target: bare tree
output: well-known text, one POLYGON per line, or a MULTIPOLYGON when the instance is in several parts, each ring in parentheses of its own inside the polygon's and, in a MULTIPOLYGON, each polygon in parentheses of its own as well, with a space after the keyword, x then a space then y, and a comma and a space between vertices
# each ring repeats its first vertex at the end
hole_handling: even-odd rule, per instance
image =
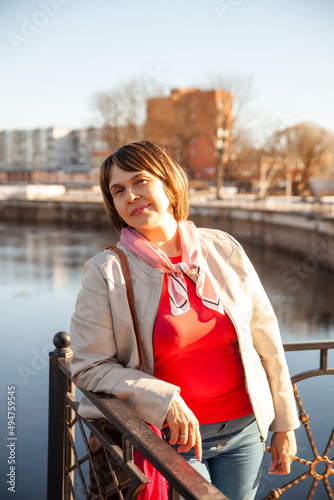
POLYGON ((99 92, 93 98, 93 106, 99 115, 101 122, 101 132, 102 138, 109 146, 111 150, 115 150, 123 144, 143 139, 147 102, 150 97, 163 94, 163 90, 157 86, 146 85, 144 80, 138 79, 134 79, 129 81, 117 88, 106 92, 99 92))
POLYGON ((301 123, 276 132, 273 135, 267 142, 265 146, 266 153, 275 159, 275 164, 280 164, 285 171, 288 186, 292 184, 293 175, 297 183, 297 193, 303 195, 310 193, 310 178, 319 170, 324 156, 333 146, 334 142, 334 138, 332 134, 324 129, 314 125, 306 123, 301 123))
MULTIPOLYGON (((266 195, 268 190, 272 184, 274 179, 278 179, 276 178, 285 174, 281 173, 286 171, 286 165, 283 160, 281 156, 275 157, 266 155, 265 151, 259 150, 260 168, 260 174, 259 187, 258 198, 264 198, 266 195)), ((285 194, 291 194, 290 192, 285 194)))
POLYGON ((239 75, 225 75, 218 74, 209 76, 209 88, 223 89, 229 92, 233 97, 233 101, 232 112, 233 116, 232 129, 232 134, 230 142, 231 148, 236 156, 242 155, 243 151, 249 149, 252 145, 252 136, 251 115, 249 107, 251 102, 254 97, 252 88, 253 84, 251 77, 243 77, 239 75))

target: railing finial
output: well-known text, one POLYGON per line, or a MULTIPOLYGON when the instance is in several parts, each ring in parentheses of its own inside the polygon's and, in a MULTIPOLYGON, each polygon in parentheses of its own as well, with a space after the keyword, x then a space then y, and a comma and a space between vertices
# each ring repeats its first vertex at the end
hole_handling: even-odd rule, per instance
POLYGON ((64 331, 61 331, 56 334, 55 334, 53 338, 53 342, 56 348, 54 352, 59 353, 63 353, 63 354, 67 353, 71 350, 70 347, 70 337, 68 333, 64 331))

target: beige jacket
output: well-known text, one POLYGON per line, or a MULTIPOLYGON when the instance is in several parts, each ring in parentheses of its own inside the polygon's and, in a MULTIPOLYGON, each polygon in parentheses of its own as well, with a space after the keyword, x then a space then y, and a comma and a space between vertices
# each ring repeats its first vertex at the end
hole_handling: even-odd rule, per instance
MULTIPOLYGON (((72 317, 70 333, 73 356, 71 363, 73 380, 78 387, 91 391, 114 394, 130 408, 143 420, 161 428, 165 420, 172 398, 180 388, 154 377, 153 329, 162 291, 164 275, 161 271, 153 268, 132 252, 121 246, 121 250, 126 254, 131 271, 137 316, 146 366, 146 374, 141 371, 138 350, 126 293, 126 288, 118 257, 111 251, 105 251, 92 258, 85 264, 81 289, 78 295, 75 312, 72 317)), ((224 308, 234 323, 238 336, 240 352, 245 372, 246 385, 260 432, 263 440, 267 437, 268 427, 272 431, 284 431, 297 428, 299 424, 291 383, 276 318, 268 298, 253 267, 239 243, 226 233, 217 230, 199 229, 202 251, 206 264, 206 270, 217 283, 224 308)), ((88 418, 99 418, 103 415, 84 397, 79 410, 81 415, 88 418)))

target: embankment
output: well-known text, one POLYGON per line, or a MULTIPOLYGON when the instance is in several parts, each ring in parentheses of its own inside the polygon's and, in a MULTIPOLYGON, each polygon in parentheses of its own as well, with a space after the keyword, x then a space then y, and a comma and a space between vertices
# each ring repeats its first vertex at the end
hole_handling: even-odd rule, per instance
MULTIPOLYGON (((196 219, 196 224, 200 227, 210 227, 224 230, 238 238, 247 240, 256 244, 279 249, 303 257, 303 267, 314 268, 318 265, 334 271, 334 217, 317 213, 289 212, 276 210, 254 209, 220 206, 212 206, 204 204, 191 204, 190 209, 190 219, 196 219)), ((16 199, 0 200, 0 222, 52 223, 59 224, 93 225, 97 227, 102 227, 109 223, 106 216, 101 202, 85 201, 65 201, 59 200, 47 201, 16 199)))

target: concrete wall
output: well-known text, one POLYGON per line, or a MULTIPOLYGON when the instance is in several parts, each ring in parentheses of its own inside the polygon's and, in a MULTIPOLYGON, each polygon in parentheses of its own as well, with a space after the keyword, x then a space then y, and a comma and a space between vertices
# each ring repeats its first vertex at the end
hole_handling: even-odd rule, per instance
MULTIPOLYGON (((190 220, 195 220, 197 227, 208 227, 221 229, 240 239, 244 239, 259 245, 264 245, 298 255, 303 258, 302 267, 309 270, 319 265, 334 271, 334 218, 315 214, 291 213, 261 210, 250 210, 238 208, 198 206, 190 206, 190 220)), ((50 222, 82 225, 89 224, 98 227, 107 227, 110 223, 104 211, 102 203, 85 201, 33 201, 8 199, 0 201, 0 221, 7 221, 38 223, 50 222)))
POLYGON ((108 219, 105 213, 104 208, 102 203, 98 202, 74 201, 43 201, 13 200, 12 199, 0 201, 0 221, 5 222, 7 221, 37 223, 47 222, 54 223, 64 223, 84 225, 89 224, 100 226, 111 224, 108 219))
POLYGON ((334 217, 326 217, 316 214, 292 213, 273 211, 201 206, 191 206, 189 218, 195 220, 198 227, 208 227, 221 229, 240 239, 244 239, 258 245, 262 245, 282 250, 303 258, 303 266, 308 269, 317 265, 334 271, 334 217))

